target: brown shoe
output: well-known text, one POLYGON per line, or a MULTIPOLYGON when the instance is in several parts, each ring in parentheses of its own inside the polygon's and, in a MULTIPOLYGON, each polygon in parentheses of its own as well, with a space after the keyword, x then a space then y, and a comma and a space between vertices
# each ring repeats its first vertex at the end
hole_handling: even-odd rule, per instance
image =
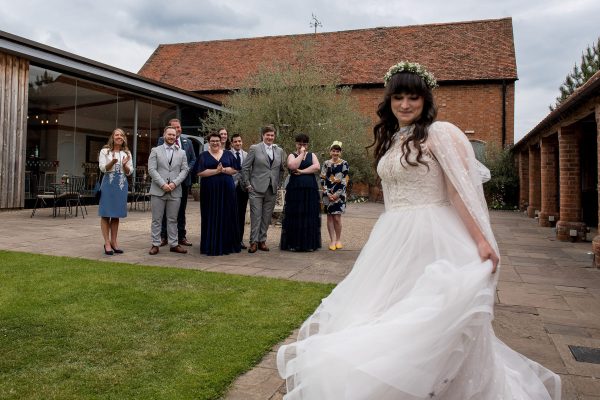
POLYGON ((257 244, 255 243, 250 243, 250 245, 248 251, 250 253, 255 253, 257 250, 257 244))
POLYGON ((183 238, 178 241, 179 246, 180 245, 187 246, 192 246, 193 244, 186 239, 188 238, 183 238))
POLYGON ((186 254, 187 252, 188 251, 179 245, 175 246, 170 248, 170 252, 173 252, 182 254, 186 254))
POLYGON ((161 240, 160 247, 163 247, 167 245, 168 243, 168 239, 166 238, 162 238, 161 240))
POLYGON ((259 250, 264 251, 268 251, 270 250, 267 246, 265 242, 259 242, 258 247, 259 250))
POLYGON ((149 249, 149 254, 151 255, 155 255, 159 253, 159 247, 155 246, 152 246, 150 250, 149 249))

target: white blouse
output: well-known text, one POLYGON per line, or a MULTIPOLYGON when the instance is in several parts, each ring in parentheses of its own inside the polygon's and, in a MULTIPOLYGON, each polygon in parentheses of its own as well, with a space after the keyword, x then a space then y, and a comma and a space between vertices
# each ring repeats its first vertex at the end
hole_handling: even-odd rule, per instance
POLYGON ((131 154, 129 152, 121 151, 115 153, 106 148, 104 148, 100 151, 98 160, 100 170, 104 173, 122 172, 125 173, 123 168, 122 161, 126 156, 129 156, 129 159, 126 165, 129 172, 125 175, 130 175, 133 171, 133 167, 131 154), (111 169, 107 171, 105 166, 112 161, 115 157, 118 159, 117 163, 113 165, 111 169), (113 153, 115 156, 113 158, 113 153))

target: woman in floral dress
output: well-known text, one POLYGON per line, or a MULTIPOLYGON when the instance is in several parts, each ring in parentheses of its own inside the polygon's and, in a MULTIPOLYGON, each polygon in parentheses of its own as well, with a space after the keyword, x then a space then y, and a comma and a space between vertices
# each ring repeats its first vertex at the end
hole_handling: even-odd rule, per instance
POLYGON ((343 248, 341 237, 342 226, 341 215, 345 212, 346 204, 346 190, 349 178, 348 174, 349 168, 347 161, 340 158, 342 150, 342 143, 338 141, 334 141, 330 148, 330 153, 331 159, 324 162, 321 171, 321 182, 323 189, 322 197, 325 211, 327 215, 327 227, 330 238, 329 249, 334 250, 343 248))

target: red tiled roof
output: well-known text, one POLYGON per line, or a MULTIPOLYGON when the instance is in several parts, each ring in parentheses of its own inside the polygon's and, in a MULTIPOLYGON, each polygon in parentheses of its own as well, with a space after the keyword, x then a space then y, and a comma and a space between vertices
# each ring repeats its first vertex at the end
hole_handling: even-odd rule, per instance
POLYGON ((427 67, 436 77, 438 81, 517 80, 517 74, 511 18, 503 19, 398 27, 387 27, 325 33, 197 42, 160 45, 139 71, 140 75, 192 91, 223 90, 239 88, 244 79, 257 72, 260 66, 272 60, 293 61, 293 52, 298 44, 307 39, 314 39, 317 56, 324 66, 340 75, 342 84, 363 84, 382 83, 382 77, 390 66, 402 60, 416 61, 427 67))

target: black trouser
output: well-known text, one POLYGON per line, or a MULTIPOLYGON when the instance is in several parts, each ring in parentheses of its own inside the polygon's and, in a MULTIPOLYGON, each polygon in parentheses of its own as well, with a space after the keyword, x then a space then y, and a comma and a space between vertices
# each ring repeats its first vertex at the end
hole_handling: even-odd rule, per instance
MULTIPOLYGON (((177 222, 178 240, 186 239, 186 212, 187 202, 189 190, 189 186, 182 182, 181 187, 182 191, 182 195, 179 209, 177 218, 177 222)), ((161 232, 161 238, 167 238, 167 233, 166 216, 167 215, 163 216, 161 232)))
POLYGON ((242 190, 239 184, 236 188, 237 206, 238 210, 239 238, 239 242, 242 243, 244 234, 246 209, 249 197, 249 195, 247 191, 242 190))

